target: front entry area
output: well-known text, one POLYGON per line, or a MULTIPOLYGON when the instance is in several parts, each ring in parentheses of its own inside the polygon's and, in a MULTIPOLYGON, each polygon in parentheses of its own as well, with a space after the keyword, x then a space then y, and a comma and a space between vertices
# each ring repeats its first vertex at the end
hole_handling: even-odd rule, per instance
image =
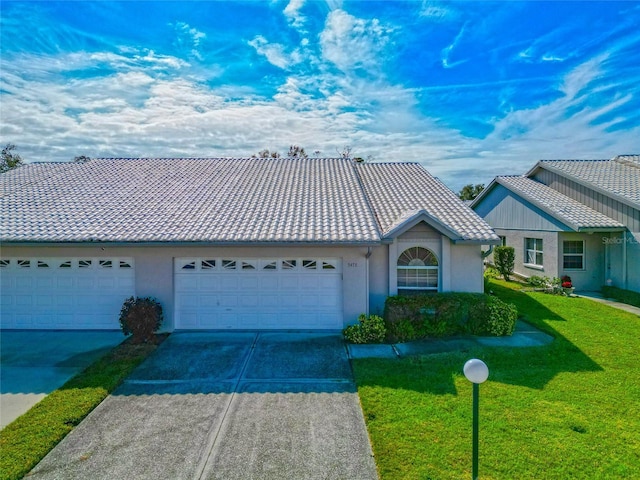
POLYGON ((178 258, 174 259, 175 313, 175 328, 188 330, 203 329, 339 329, 343 328, 342 261, 337 258, 241 258, 210 257, 206 258, 178 258))

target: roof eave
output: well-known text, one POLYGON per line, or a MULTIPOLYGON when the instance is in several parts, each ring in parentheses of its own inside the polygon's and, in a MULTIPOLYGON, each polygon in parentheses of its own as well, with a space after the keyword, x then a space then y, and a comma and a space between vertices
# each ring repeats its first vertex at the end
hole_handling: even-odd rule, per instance
POLYGON ((383 238, 394 238, 409 230, 419 223, 423 221, 434 228, 440 233, 446 236, 452 240, 460 239, 461 238, 459 234, 448 227, 427 212, 427 211, 423 209, 416 212, 416 213, 407 218, 402 222, 391 229, 384 233, 383 238))
POLYGON ((496 177, 494 177, 486 188, 484 188, 476 198, 472 200, 470 204, 469 203, 469 208, 474 209, 478 204, 482 202, 482 201, 497 184, 496 177))
POLYGON ((529 177, 541 169, 546 169, 578 184, 595 191, 601 194, 614 199, 632 208, 640 210, 640 203, 635 202, 624 196, 604 189, 591 183, 578 178, 568 173, 549 164, 550 161, 539 161, 525 176, 529 177))
POLYGON ((580 227, 576 230, 581 233, 597 233, 616 232, 625 231, 627 227, 619 226, 601 226, 597 227, 583 226, 585 227, 580 227))
POLYGON ((620 228, 624 231, 624 226, 616 222, 611 225, 611 227, 606 226, 604 227, 594 227, 584 226, 568 219, 561 214, 550 209, 545 205, 540 202, 534 197, 513 189, 505 182, 498 181, 502 186, 514 194, 517 195, 539 209, 546 213, 572 230, 576 232, 585 231, 619 231, 610 229, 620 228), (593 230, 593 228, 598 229, 602 228, 605 230, 593 230))
POLYGON ((0 240, 4 246, 24 246, 59 247, 63 246, 84 247, 127 247, 138 246, 142 247, 153 246, 165 246, 169 247, 190 246, 231 247, 253 247, 306 246, 356 246, 369 247, 378 246, 386 242, 381 240, 345 241, 251 241, 247 242, 231 241, 134 241, 130 240, 116 241, 67 241, 45 240, 40 241, 30 240, 0 240))

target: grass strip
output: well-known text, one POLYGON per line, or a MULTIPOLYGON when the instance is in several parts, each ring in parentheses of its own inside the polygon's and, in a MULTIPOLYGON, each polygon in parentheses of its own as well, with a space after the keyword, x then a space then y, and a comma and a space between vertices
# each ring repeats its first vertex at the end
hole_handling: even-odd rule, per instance
POLYGON ((492 280, 491 288, 502 300, 515 303, 524 319, 556 337, 550 346, 525 348, 477 347, 468 350, 400 359, 361 359, 353 361, 358 390, 381 479, 455 479, 471 477, 471 412, 472 387, 462 374, 463 362, 474 357, 483 359, 490 368, 489 380, 480 387, 480 479, 527 478, 564 479, 603 479, 640 478, 640 381, 637 372, 637 339, 640 323, 639 317, 587 299, 518 291, 521 285, 492 280))
POLYGON ((0 480, 13 480, 22 478, 54 447, 122 382, 157 346, 152 344, 134 345, 128 342, 123 342, 83 371, 72 378, 61 387, 48 395, 28 411, 0 431, 0 480))

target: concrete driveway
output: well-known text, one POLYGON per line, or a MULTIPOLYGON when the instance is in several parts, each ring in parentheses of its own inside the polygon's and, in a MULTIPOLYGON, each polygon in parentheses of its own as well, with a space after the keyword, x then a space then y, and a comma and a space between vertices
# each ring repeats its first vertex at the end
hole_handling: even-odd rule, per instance
POLYGON ((29 478, 42 479, 279 479, 376 479, 377 475, 358 397, 354 385, 345 347, 340 335, 308 333, 175 333, 129 377, 128 381, 102 403, 31 472, 29 478))
POLYGON ((124 337, 121 331, 20 331, 2 330, 0 334, 0 429, 24 413, 48 394, 62 385, 69 379, 92 363, 112 348, 123 341, 124 337))

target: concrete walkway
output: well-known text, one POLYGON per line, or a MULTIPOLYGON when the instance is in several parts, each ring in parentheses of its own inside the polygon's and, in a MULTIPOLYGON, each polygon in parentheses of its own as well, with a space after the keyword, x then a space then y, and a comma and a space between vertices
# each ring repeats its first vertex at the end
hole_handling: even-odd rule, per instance
POLYGON ((516 324, 516 328, 512 336, 504 337, 484 337, 464 336, 441 339, 435 338, 398 344, 362 345, 348 344, 349 358, 398 358, 404 356, 429 354, 463 350, 479 346, 504 347, 531 347, 549 345, 555 338, 525 322, 518 320, 516 324))
POLYGON ((338 334, 296 333, 174 333, 131 375, 127 381, 101 404, 32 470, 29 478, 38 479, 236 479, 377 479, 377 474, 360 405, 342 337, 338 334))
POLYGON ((0 335, 0 429, 23 414, 42 399, 124 340, 122 331, 35 331, 1 330, 0 335))
POLYGON ((640 316, 640 308, 603 297, 599 292, 580 292, 574 295, 576 296, 585 298, 601 303, 605 304, 611 307, 619 309, 636 315, 640 316))

